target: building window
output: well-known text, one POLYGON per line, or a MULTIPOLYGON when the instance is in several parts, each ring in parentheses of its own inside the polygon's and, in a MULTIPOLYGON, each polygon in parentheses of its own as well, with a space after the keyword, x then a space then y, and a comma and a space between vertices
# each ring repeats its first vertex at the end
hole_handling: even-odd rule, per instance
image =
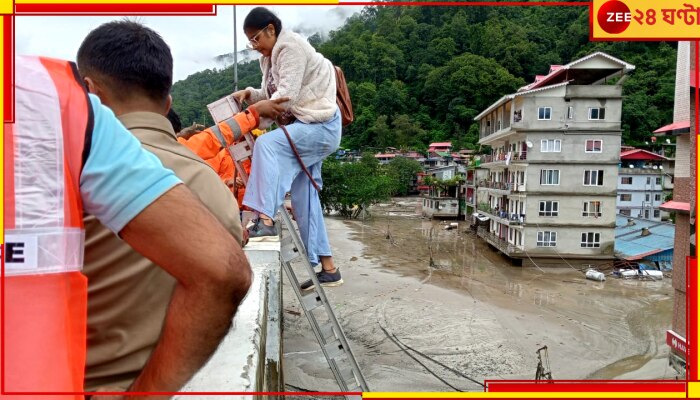
POLYGON ((559 170, 541 170, 540 183, 540 184, 545 185, 559 185, 559 170))
POLYGON ((516 122, 520 122, 522 119, 522 110, 516 110, 513 115, 513 121, 516 122))
POLYGON ((604 120, 605 118, 605 108, 589 108, 588 119, 591 120, 604 120))
POLYGON ((661 201, 661 194, 658 194, 658 193, 654 195, 654 200, 657 202, 661 201))
POLYGON ((660 210, 656 209, 658 210, 654 210, 653 214, 654 216, 654 218, 660 218, 660 210))
POLYGON ((603 176, 604 170, 585 170, 584 175, 583 186, 603 186, 603 176))
POLYGON ((539 201, 539 216, 555 217, 558 216, 559 202, 557 201, 539 201))
POLYGON ((646 184, 649 185, 651 184, 651 177, 646 177, 646 184))
POLYGON ((645 219, 649 219, 650 214, 648 209, 646 210, 644 210, 644 217, 645 219))
POLYGON ((561 152, 561 140, 549 139, 545 139, 541 140, 541 152, 561 152))
POLYGON ((646 195, 645 193, 645 201, 648 202, 651 200, 651 194, 647 193, 646 195))
POLYGON ((661 185, 662 183, 662 177, 656 177, 656 183, 657 185, 661 185))
POLYGON ((585 217, 601 217, 602 213, 601 212, 601 201, 587 201, 589 202, 584 202, 582 216, 585 217))
POLYGON ((623 210, 620 210, 620 215, 629 216, 627 217, 631 216, 631 210, 627 209, 623 210))
POLYGON ((585 147, 585 152, 588 153, 601 153, 602 151, 602 140, 598 140, 590 139, 591 140, 586 140, 585 147))
POLYGON ((557 233, 552 231, 538 231, 537 234, 537 247, 555 247, 556 245, 557 233))
POLYGON ((538 110, 538 120, 551 120, 551 107, 539 107, 538 110))
POLYGON ((581 234, 581 248, 600 248, 600 233, 590 232, 585 232, 581 234))
POLYGON ((631 177, 621 177, 621 184, 627 185, 631 185, 633 181, 633 178, 631 177))
POLYGON ((620 201, 624 202, 628 202, 632 200, 632 195, 630 194, 620 194, 620 201))
POLYGON ((574 115, 574 110, 573 106, 569 106, 567 110, 567 119, 573 119, 574 115))

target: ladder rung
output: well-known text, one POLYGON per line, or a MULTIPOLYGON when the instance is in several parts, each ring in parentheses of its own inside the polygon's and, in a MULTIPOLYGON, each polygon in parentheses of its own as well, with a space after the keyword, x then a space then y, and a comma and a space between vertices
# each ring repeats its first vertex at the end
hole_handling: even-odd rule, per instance
POLYGON ((323 305, 321 298, 315 291, 310 294, 306 295, 301 298, 301 302, 304 307, 304 310, 308 312, 317 308, 323 305))
POLYGON ((353 370, 349 368, 344 368, 339 371, 340 374, 344 382, 346 382, 346 386, 350 387, 351 386, 356 386, 357 384, 353 370), (349 384, 352 383, 352 385, 349 384))
POLYGON ((242 161, 247 158, 252 156, 252 152, 249 146, 246 142, 241 142, 236 144, 229 147, 230 150, 233 155, 234 159, 238 161, 242 161))
POLYGON ((301 254, 296 247, 291 236, 287 236, 282 238, 280 248, 280 255, 283 262, 290 262, 298 258, 301 254))
POLYGON ((327 339, 332 337, 334 338, 336 337, 335 333, 331 324, 326 324, 319 327, 321 335, 322 338, 327 339))
POLYGON ((341 340, 336 340, 324 346, 329 359, 334 359, 339 356, 345 354, 345 350, 340 341, 341 340))
POLYGON ((352 392, 357 391, 362 392, 362 390, 358 385, 357 381, 353 376, 351 380, 344 381, 345 384, 347 388, 347 391, 351 391, 352 392))

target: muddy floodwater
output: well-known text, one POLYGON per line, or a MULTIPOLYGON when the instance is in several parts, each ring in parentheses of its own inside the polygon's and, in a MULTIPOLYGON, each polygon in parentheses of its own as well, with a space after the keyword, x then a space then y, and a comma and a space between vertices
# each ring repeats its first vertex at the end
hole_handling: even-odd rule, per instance
MULTIPOLYGON (((536 350, 547 345, 549 368, 554 379, 676 379, 675 371, 668 366, 665 333, 671 327, 673 300, 672 280, 653 281, 621 280, 610 276, 605 282, 590 281, 563 260, 561 268, 525 268, 512 265, 509 260, 469 231, 466 221, 457 221, 458 227, 446 231, 445 222, 422 219, 413 214, 415 199, 396 199, 394 203, 374 207, 371 218, 363 220, 346 220, 329 216, 326 221, 336 263, 341 270, 345 285, 325 289, 372 391, 465 391, 484 390, 479 384, 492 379, 533 379, 538 361, 536 350)), ((291 288, 284 286, 284 373, 288 388, 333 391, 338 388, 291 288)))

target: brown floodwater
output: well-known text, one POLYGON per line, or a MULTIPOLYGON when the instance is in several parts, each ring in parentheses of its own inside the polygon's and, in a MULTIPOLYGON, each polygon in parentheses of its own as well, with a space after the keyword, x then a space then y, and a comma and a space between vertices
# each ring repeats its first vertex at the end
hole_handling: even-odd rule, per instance
POLYGON ((670 278, 657 282, 620 279, 610 276, 605 283, 586 280, 584 275, 562 260, 563 268, 522 268, 472 233, 466 222, 453 220, 445 221, 424 219, 415 216, 411 205, 392 204, 374 208, 372 217, 364 220, 344 222, 351 232, 351 238, 364 244, 363 256, 376 262, 381 270, 418 279, 422 284, 439 286, 466 295, 495 307, 494 309, 541 316, 545 320, 563 323, 562 337, 553 339, 574 346, 580 346, 598 355, 600 367, 577 379, 611 379, 639 369, 666 350, 664 343, 665 332, 671 325, 673 301, 670 278), (446 229, 447 224, 456 222, 459 226, 455 229, 446 229))

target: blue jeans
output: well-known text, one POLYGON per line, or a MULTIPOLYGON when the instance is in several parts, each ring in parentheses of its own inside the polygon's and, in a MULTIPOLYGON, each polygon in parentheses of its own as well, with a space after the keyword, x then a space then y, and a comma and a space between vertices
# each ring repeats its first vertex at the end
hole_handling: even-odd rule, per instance
MULTIPOLYGON (((251 172, 243 202, 247 207, 273 218, 279 207, 283 204, 286 193, 291 192, 292 206, 302 240, 306 248, 309 260, 314 266, 320 262, 319 257, 332 255, 323 217, 319 194, 303 171, 283 131, 278 128, 261 136, 256 140, 253 152, 251 172)), ((336 111, 334 117, 327 122, 307 124, 298 120, 286 127, 304 163, 318 186, 322 187, 321 167, 324 159, 339 147, 342 130, 340 112, 336 111)))

